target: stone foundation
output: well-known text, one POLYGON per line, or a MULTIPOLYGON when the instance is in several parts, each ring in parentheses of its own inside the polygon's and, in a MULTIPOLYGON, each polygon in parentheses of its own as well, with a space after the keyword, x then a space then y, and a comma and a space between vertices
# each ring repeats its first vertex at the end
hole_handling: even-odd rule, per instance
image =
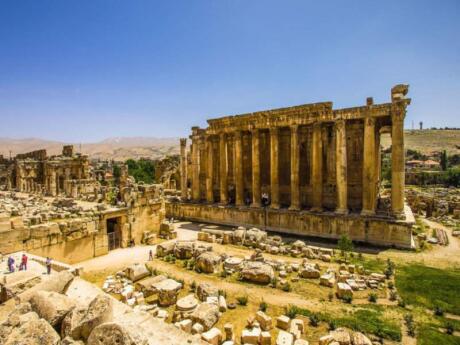
POLYGON ((405 208, 406 214, 405 220, 400 220, 375 217, 366 217, 356 214, 340 215, 330 212, 315 213, 307 211, 291 211, 287 209, 274 210, 269 208, 240 207, 211 205, 192 203, 166 203, 166 216, 192 221, 212 223, 233 226, 256 227, 266 230, 289 234, 330 239, 339 239, 343 234, 347 234, 353 241, 361 242, 379 246, 388 246, 409 249, 414 247, 411 228, 414 223, 413 215, 408 207, 405 208))

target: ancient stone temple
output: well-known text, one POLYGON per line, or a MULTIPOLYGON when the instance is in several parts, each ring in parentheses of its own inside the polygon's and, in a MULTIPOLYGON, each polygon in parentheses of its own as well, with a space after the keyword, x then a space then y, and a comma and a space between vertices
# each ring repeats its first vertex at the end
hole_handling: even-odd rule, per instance
POLYGON ((46 150, 38 150, 23 154, 18 154, 14 159, 10 160, 10 165, 15 168, 8 171, 8 176, 10 181, 8 189, 15 189, 21 192, 34 193, 41 193, 46 195, 55 196, 62 194, 69 196, 76 197, 81 194, 92 191, 94 187, 94 179, 90 179, 88 157, 80 154, 75 154, 72 145, 67 145, 63 147, 62 155, 52 156, 47 156, 46 150))
POLYGON ((208 120, 209 127, 205 128, 192 127, 190 154, 186 155, 186 139, 181 139, 181 156, 182 202, 167 204, 167 215, 185 219, 232 225, 255 226, 269 230, 317 237, 338 238, 343 234, 348 234, 353 240, 382 245, 412 247, 411 226, 414 218, 404 203, 404 119, 410 99, 406 98, 408 85, 397 85, 391 89, 391 103, 374 104, 372 98, 367 98, 367 105, 342 109, 333 109, 332 101, 257 112, 208 120), (380 194, 381 170, 380 136, 387 133, 392 137, 391 175, 391 197, 386 197, 380 194), (192 186, 190 195, 187 185, 192 186))

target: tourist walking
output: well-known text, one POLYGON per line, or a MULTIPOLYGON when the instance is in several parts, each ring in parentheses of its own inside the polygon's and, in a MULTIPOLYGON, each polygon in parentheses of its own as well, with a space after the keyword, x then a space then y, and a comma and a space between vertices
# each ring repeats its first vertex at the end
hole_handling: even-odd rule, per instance
POLYGON ((15 261, 13 257, 9 255, 7 263, 8 265, 8 269, 10 273, 14 272, 15 268, 14 270, 14 265, 15 261))
POLYGON ((27 264, 28 258, 26 254, 24 253, 22 256, 21 260, 21 264, 20 265, 19 270, 27 270, 27 264))
POLYGON ((46 264, 47 274, 50 275, 51 273, 51 258, 47 257, 46 260, 46 264))
POLYGON ((150 248, 149 253, 149 261, 153 261, 153 252, 150 248))

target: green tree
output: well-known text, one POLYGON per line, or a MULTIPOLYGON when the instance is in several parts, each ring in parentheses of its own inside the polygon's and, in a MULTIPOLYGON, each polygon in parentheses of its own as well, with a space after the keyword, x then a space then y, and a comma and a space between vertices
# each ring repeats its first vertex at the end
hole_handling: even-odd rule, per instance
POLYGON ((137 182, 142 182, 150 184, 155 182, 155 164, 153 160, 147 159, 142 158, 138 160, 129 159, 125 162, 128 168, 128 174, 134 177, 137 182))
POLYGON ((442 150, 440 161, 441 169, 444 171, 448 170, 447 169, 448 163, 448 159, 446 150, 444 150, 443 152, 442 150))
POLYGON ((447 187, 451 186, 456 187, 460 187, 460 167, 456 167, 458 168, 451 168, 446 171, 442 177, 444 185, 447 187))
POLYGON ((118 164, 114 164, 116 165, 113 165, 112 174, 113 172, 114 181, 115 185, 119 185, 120 181, 121 173, 121 169, 119 165, 118 164))
POLYGON ((351 239, 347 235, 343 234, 345 235, 342 235, 338 242, 338 248, 340 249, 342 256, 343 256, 347 255, 345 254, 353 250, 353 243, 351 239))

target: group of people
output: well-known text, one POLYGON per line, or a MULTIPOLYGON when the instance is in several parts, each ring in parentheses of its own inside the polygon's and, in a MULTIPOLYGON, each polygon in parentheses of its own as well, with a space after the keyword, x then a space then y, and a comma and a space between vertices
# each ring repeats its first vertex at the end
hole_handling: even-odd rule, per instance
MULTIPOLYGON (((14 257, 10 256, 9 255, 7 262, 8 267, 8 271, 11 273, 15 271, 15 261, 14 257)), ((23 270, 27 270, 27 266, 28 258, 26 254, 23 254, 21 258, 21 262, 19 266, 19 271, 23 270)))
MULTIPOLYGON (((26 270, 27 270, 28 256, 24 253, 23 253, 21 258, 21 262, 19 266, 19 271, 26 270)), ((15 272, 15 260, 13 256, 9 256, 7 261, 8 271, 11 273, 15 272)), ((46 270, 48 275, 52 273, 51 272, 52 261, 50 257, 47 257, 45 262, 46 270)))

